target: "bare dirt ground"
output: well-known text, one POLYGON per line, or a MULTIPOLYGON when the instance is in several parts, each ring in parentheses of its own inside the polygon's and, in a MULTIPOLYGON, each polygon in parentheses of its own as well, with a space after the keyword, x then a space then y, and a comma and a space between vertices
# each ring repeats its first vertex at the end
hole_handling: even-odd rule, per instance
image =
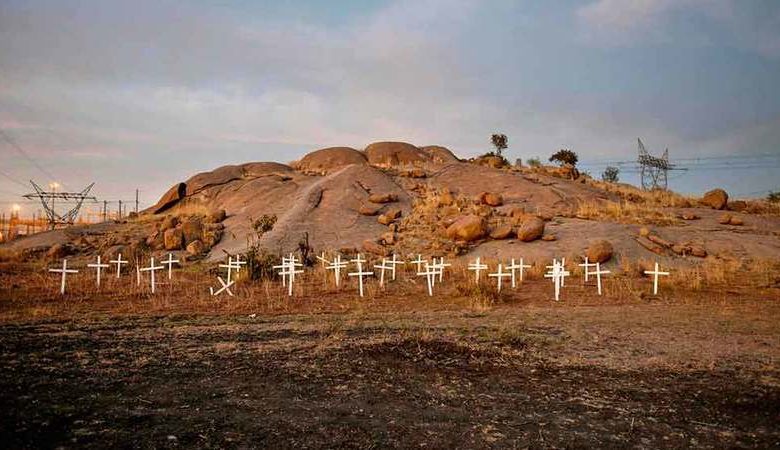
POLYGON ((673 299, 596 304, 507 301, 488 308, 464 308, 454 303, 415 296, 397 302, 422 306, 392 311, 390 299, 377 302, 377 309, 349 307, 342 312, 294 314, 179 314, 175 308, 153 315, 107 313, 52 316, 35 320, 6 320, 0 327, 0 438, 4 447, 172 447, 373 448, 396 447, 457 448, 767 448, 780 447, 780 310, 776 297, 737 296, 731 304, 674 303, 673 299))

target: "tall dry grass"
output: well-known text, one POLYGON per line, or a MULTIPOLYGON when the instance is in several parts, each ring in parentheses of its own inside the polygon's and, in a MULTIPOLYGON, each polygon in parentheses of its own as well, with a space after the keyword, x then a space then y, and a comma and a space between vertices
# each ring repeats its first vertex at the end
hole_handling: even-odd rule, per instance
POLYGON ((578 207, 575 213, 577 217, 592 220, 610 221, 619 223, 630 224, 650 224, 660 226, 678 225, 685 222, 679 218, 675 214, 660 207, 652 206, 642 203, 635 203, 628 201, 615 202, 607 200, 598 200, 600 201, 581 202, 578 207))

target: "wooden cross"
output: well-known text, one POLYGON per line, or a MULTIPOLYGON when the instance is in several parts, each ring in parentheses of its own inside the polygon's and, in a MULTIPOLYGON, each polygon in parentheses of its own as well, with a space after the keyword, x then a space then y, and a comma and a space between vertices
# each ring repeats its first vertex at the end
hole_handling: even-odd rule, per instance
POLYGON ((222 268, 227 268, 227 283, 229 284, 233 284, 231 283, 232 277, 232 270, 236 268, 237 267, 233 260, 233 259, 230 255, 228 258, 228 263, 226 264, 221 264, 217 267, 222 268))
POLYGON ((560 290, 564 285, 564 281, 565 277, 570 275, 570 273, 564 269, 562 262, 558 262, 557 260, 554 260, 554 263, 550 272, 544 275, 545 277, 552 278, 555 288, 555 300, 558 301, 560 300, 560 290))
POLYGON ((657 296, 658 288, 659 276, 667 276, 671 274, 668 272, 659 272, 659 266, 658 262, 655 262, 655 266, 654 271, 644 271, 645 274, 654 276, 654 283, 653 294, 657 296))
POLYGON ((589 274, 596 274, 594 273, 589 271, 590 266, 591 267, 597 267, 597 263, 589 263, 588 257, 586 256, 585 256, 583 264, 579 264, 580 267, 584 267, 584 282, 586 282, 587 283, 589 278, 589 274))
POLYGON ((321 261, 323 269, 324 267, 325 269, 327 265, 331 262, 326 259, 326 253, 322 251, 321 255, 317 256, 317 259, 321 261))
POLYGON ((526 268, 530 268, 533 266, 529 265, 525 265, 524 262, 523 258, 520 259, 520 265, 519 263, 518 268, 520 271, 520 279, 521 283, 523 282, 524 278, 524 269, 526 268))
POLYGON ((116 269, 116 278, 120 278, 121 272, 121 265, 124 264, 128 264, 128 260, 122 260, 122 255, 120 252, 116 260, 110 260, 109 262, 112 264, 116 264, 117 268, 116 269))
POLYGON ((515 260, 513 257, 510 264, 506 266, 506 269, 510 271, 511 277, 511 287, 514 288, 516 287, 516 270, 520 268, 521 268, 521 266, 516 264, 515 260))
POLYGON ((175 262, 177 264, 181 261, 173 259, 172 255, 173 254, 169 253, 166 260, 161 261, 161 264, 166 265, 167 265, 168 273, 168 279, 171 280, 172 276, 172 267, 175 262))
POLYGON ((397 257, 395 253, 392 255, 392 259, 387 261, 387 263, 392 265, 391 273, 392 277, 392 280, 395 281, 396 279, 396 266, 406 264, 404 263, 406 262, 397 260, 397 257))
POLYGON ((439 258, 439 263, 436 263, 436 259, 434 256, 433 261, 433 267, 437 269, 438 271, 438 281, 441 282, 443 281, 443 276, 445 267, 449 267, 453 264, 449 263, 445 263, 444 261, 444 257, 439 258))
POLYGON ((374 265, 374 269, 375 268, 380 270, 380 287, 384 287, 385 272, 394 270, 395 266, 391 265, 388 265, 388 263, 387 259, 383 258, 381 264, 379 265, 374 265))
MULTIPOLYGON (((598 295, 601 295, 602 293, 601 275, 611 273, 609 270, 603 270, 603 272, 600 268, 600 263, 596 262, 598 263, 595 263, 596 268, 595 272, 591 272, 591 274, 596 275, 597 283, 597 289, 598 295)), ((587 264, 587 259, 586 262, 587 264)), ((587 272, 587 267, 586 270, 587 272)))
POLYGON ((511 276, 512 275, 508 272, 503 272, 502 268, 503 270, 502 264, 498 264, 497 272, 492 274, 488 274, 489 277, 493 277, 497 278, 497 289, 499 293, 501 291, 502 283, 503 278, 511 276))
POLYGON ((245 261, 241 261, 241 255, 237 254, 233 263, 237 275, 239 274, 242 268, 242 266, 246 265, 248 263, 245 261))
POLYGON ((296 264, 294 259, 290 259, 284 264, 282 269, 279 273, 283 278, 288 277, 288 281, 287 285, 288 289, 288 296, 292 296, 293 290, 293 286, 295 279, 295 275, 304 273, 304 270, 296 270, 296 264))
POLYGON ((438 273, 437 269, 433 268, 426 260, 425 264, 425 272, 417 272, 417 276, 424 276, 426 277, 429 296, 433 296, 433 288, 435 284, 435 280, 438 273))
POLYGON ((420 254, 418 254, 417 257, 417 259, 413 261, 411 261, 412 264, 416 264, 417 268, 417 272, 420 272, 421 270, 421 266, 426 263, 427 263, 427 260, 424 260, 422 259, 420 254))
POLYGON ((335 279, 335 283, 336 287, 339 287, 341 274, 341 269, 347 268, 347 262, 341 260, 341 255, 337 254, 335 259, 325 268, 328 270, 334 270, 335 279))
POLYGON ((100 287, 101 283, 101 273, 103 268, 107 268, 110 267, 109 264, 102 264, 101 261, 101 257, 99 254, 97 257, 97 263, 93 263, 87 264, 87 267, 94 268, 96 269, 96 284, 98 288, 100 287))
POLYGON ((57 273, 61 273, 61 287, 60 291, 63 296, 65 294, 66 280, 66 275, 69 273, 78 273, 78 270, 72 269, 67 269, 67 259, 63 259, 62 269, 48 269, 49 272, 57 273))
POLYGON ((356 263, 358 267, 358 271, 356 272, 348 273, 348 276, 357 276, 359 283, 359 289, 360 297, 364 297, 363 288, 364 283, 362 278, 365 276, 373 275, 373 272, 363 272, 362 263, 366 261, 362 259, 359 253, 357 259, 350 260, 356 263))
MULTIPOLYGON (((559 264, 561 270, 565 270, 565 256, 564 259, 563 257, 559 263, 554 257, 553 264, 554 265, 549 265, 545 267, 549 269, 554 269, 555 265, 559 264)), ((564 279, 562 280, 561 281, 561 286, 565 286, 565 279, 564 279)), ((554 284, 556 283, 555 279, 551 280, 554 284)), ((567 271, 567 276, 569 275, 567 271)))
POLYGON ((468 264, 468 270, 475 271, 475 283, 479 283, 481 271, 489 269, 487 265, 482 263, 480 257, 477 257, 476 261, 468 264))
POLYGON ((136 271, 137 287, 140 287, 141 281, 140 263, 139 262, 137 257, 136 256, 135 263, 136 271))
POLYGON ((158 270, 162 270, 165 268, 162 266, 155 266, 155 262, 153 256, 150 259, 150 266, 140 269, 141 272, 146 271, 150 272, 150 277, 151 293, 154 294, 155 292, 156 281, 155 280, 155 272, 158 270))
POLYGON ((211 296, 217 296, 223 292, 227 292, 229 296, 233 296, 231 289, 230 291, 230 286, 234 285, 236 281, 232 281, 227 283, 223 280, 221 276, 217 276, 218 280, 222 286, 218 291, 214 291, 213 287, 209 287, 211 296))

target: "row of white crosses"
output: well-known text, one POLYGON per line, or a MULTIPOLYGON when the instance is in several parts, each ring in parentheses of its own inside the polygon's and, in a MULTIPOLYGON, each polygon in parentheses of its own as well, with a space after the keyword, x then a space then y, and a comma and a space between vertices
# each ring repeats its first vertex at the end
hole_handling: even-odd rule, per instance
MULTIPOLYGON (((88 263, 87 267, 96 270, 96 285, 99 289, 101 285, 102 273, 103 269, 108 269, 111 264, 116 265, 116 278, 121 278, 122 266, 130 262, 122 259, 122 254, 118 253, 117 259, 109 260, 109 264, 103 263, 99 254, 95 263, 88 263)), ((142 269, 136 260, 137 285, 140 285, 141 272, 150 272, 150 282, 151 292, 155 293, 156 280, 155 277, 155 271, 164 269, 164 266, 156 266, 153 256, 150 260, 150 266, 142 269)), ((61 269, 49 269, 49 272, 61 274, 61 278, 60 293, 64 295, 66 290, 66 280, 67 274, 74 274, 80 272, 75 269, 68 269, 67 264, 67 259, 63 259, 63 264, 61 269)), ((172 279, 172 272, 173 264, 178 264, 180 261, 173 259, 172 255, 168 253, 168 258, 160 263, 168 265, 168 279, 172 279)))

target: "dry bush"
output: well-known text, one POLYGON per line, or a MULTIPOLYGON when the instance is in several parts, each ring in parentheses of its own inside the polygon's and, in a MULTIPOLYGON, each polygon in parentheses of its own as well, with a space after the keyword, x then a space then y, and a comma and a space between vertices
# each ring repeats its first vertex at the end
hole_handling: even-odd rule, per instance
POLYGON ((680 219, 674 214, 659 207, 653 206, 649 206, 643 203, 634 203, 625 201, 615 202, 607 200, 582 202, 581 201, 576 212, 576 216, 580 218, 594 220, 609 221, 627 224, 650 224, 660 226, 680 225, 685 222, 680 219))
POLYGON ((618 195, 621 199, 633 203, 640 203, 648 206, 665 207, 690 207, 696 204, 696 200, 692 198, 681 195, 672 191, 659 189, 650 191, 645 191, 631 185, 622 183, 613 183, 592 179, 588 179, 588 184, 604 191, 618 195))

